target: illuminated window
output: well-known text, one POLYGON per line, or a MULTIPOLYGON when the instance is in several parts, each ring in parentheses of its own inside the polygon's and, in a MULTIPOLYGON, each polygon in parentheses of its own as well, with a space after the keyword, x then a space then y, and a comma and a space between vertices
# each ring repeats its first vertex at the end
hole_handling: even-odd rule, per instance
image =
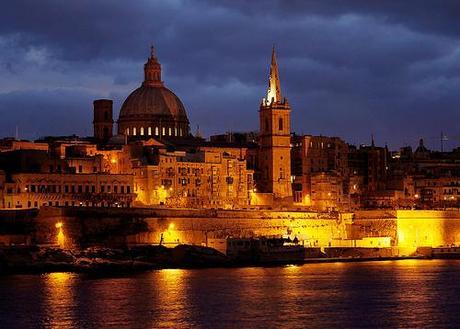
POLYGON ((152 127, 148 127, 148 135, 151 136, 152 134, 152 127))
POLYGON ((162 127, 162 136, 165 136, 166 132, 166 131, 165 127, 162 127))
POLYGON ((132 131, 133 136, 136 136, 137 134, 136 127, 133 127, 133 133, 132 131))
POLYGON ((171 136, 172 134, 172 130, 170 126, 168 129, 168 135, 171 136))
POLYGON ((177 136, 178 132, 178 130, 176 126, 174 130, 174 135, 177 136))
POLYGON ((142 135, 143 137, 144 133, 144 127, 141 127, 140 130, 140 135, 142 135))
POLYGON ((157 127, 155 127, 155 135, 158 136, 159 134, 159 128, 157 127))
POLYGON ((182 128, 180 128, 179 132, 181 137, 183 134, 182 128))
POLYGON ((130 133, 130 129, 128 128, 126 128, 126 135, 129 135, 130 133))

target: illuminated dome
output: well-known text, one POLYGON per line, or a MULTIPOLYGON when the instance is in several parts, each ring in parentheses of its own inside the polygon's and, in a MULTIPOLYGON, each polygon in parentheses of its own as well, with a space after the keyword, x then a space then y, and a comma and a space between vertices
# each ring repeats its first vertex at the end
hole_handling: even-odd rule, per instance
POLYGON ((189 135, 190 128, 185 108, 181 101, 172 91, 165 87, 161 79, 161 66, 156 57, 152 47, 152 52, 150 57, 144 67, 145 78, 142 86, 133 91, 126 99, 123 104, 120 111, 118 123, 118 133, 133 136, 173 136, 184 137, 189 135))

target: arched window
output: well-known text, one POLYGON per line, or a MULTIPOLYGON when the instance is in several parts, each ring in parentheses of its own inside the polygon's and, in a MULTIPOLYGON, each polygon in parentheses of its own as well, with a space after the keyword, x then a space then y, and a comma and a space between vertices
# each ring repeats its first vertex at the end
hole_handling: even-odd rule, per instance
POLYGON ((136 127, 133 127, 133 132, 132 133, 134 137, 135 135, 136 137, 137 133, 136 127))
POLYGON ((152 134, 152 127, 148 127, 148 135, 151 136, 152 134))
POLYGON ((180 128, 179 132, 181 137, 183 134, 182 128, 180 128))
POLYGON ((140 130, 140 135, 143 136, 144 134, 144 127, 141 127, 140 130))
POLYGON ((172 134, 172 129, 170 126, 168 129, 168 135, 171 136, 172 134))
POLYGON ((278 123, 279 123, 279 131, 282 131, 283 129, 283 120, 280 116, 278 123))
POLYGON ((174 135, 177 136, 178 134, 178 130, 176 126, 174 129, 174 135))
POLYGON ((131 129, 127 128, 126 127, 125 134, 129 136, 130 132, 130 130, 131 129))
POLYGON ((158 136, 159 134, 159 128, 157 125, 155 128, 155 135, 158 136))
POLYGON ((165 136, 166 135, 166 131, 165 127, 162 127, 162 136, 165 136))
POLYGON ((283 168, 280 168, 280 172, 279 177, 280 179, 284 179, 284 172, 283 168))

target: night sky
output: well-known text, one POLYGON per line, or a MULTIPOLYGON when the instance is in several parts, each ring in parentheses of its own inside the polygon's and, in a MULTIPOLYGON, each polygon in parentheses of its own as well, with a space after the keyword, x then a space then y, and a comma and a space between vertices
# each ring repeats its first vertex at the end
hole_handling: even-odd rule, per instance
POLYGON ((187 109, 193 132, 199 124, 204 136, 229 131, 257 130, 258 126, 258 106, 266 91, 272 44, 276 45, 283 94, 291 103, 293 131, 302 134, 338 136, 353 144, 369 143, 372 132, 378 145, 388 144, 393 150, 407 144, 414 146, 422 136, 429 148, 439 148, 441 129, 450 139, 448 147, 460 147, 460 1, 371 1, 367 0, 345 1, 274 1, 196 1, 178 0, 156 1, 44 1, 15 1, 3 1, 0 13, 0 137, 14 135, 16 125, 19 130, 19 137, 33 139, 46 135, 92 135, 92 100, 103 97, 114 98, 115 119, 124 98, 142 83, 143 66, 153 42, 162 65, 164 83, 180 97, 187 109))

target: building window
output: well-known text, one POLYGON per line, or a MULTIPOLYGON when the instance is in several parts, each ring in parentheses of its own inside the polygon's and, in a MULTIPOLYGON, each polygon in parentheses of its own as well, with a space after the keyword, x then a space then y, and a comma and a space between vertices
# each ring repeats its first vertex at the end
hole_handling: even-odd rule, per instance
POLYGON ((182 136, 183 135, 183 131, 181 127, 179 130, 179 135, 182 136))
POLYGON ((126 128, 125 134, 128 135, 130 134, 130 129, 128 128, 126 128))
POLYGON ((174 130, 174 136, 177 136, 177 127, 175 127, 174 130))
POLYGON ((155 127, 155 135, 158 136, 159 134, 159 128, 157 127, 155 127))
POLYGON ((136 127, 133 127, 133 133, 132 131, 133 136, 136 136, 137 135, 137 131, 136 127))
POLYGON ((166 131, 165 127, 162 127, 162 136, 165 136, 166 132, 166 131))
POLYGON ((79 165, 78 169, 79 173, 82 173, 83 171, 82 165, 79 165))
POLYGON ((269 121, 267 117, 265 120, 265 127, 268 132, 270 128, 269 127, 269 121))
POLYGON ((151 136, 152 134, 152 127, 148 127, 148 135, 151 136))
POLYGON ((172 129, 170 126, 168 129, 168 135, 171 136, 172 134, 172 129))
POLYGON ((143 136, 144 134, 144 127, 141 127, 140 130, 140 135, 143 136))
POLYGON ((282 131, 283 129, 283 120, 280 116, 279 120, 278 124, 279 122, 279 131, 282 131))

